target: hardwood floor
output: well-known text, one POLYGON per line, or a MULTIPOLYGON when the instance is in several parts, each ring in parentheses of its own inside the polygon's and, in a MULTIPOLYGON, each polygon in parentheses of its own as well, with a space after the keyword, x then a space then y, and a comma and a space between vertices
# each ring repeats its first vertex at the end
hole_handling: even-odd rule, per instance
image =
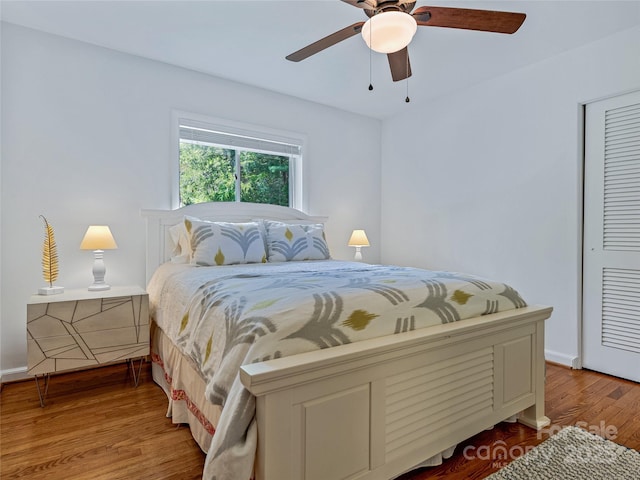
POLYGON ((135 388, 124 364, 51 377, 45 408, 41 409, 34 381, 5 384, 2 390, 0 404, 0 479, 58 480, 169 479, 181 480, 200 479, 205 456, 192 439, 188 428, 175 426, 166 418, 167 400, 163 391, 152 381, 149 363, 144 366, 139 386, 135 388))
MULTIPOLYGON (((166 416, 167 401, 163 391, 152 382, 148 363, 143 371, 140 385, 134 389, 125 364, 52 377, 45 408, 40 407, 34 381, 4 384, 0 396, 0 476, 2 480, 26 478, 31 480, 118 479, 139 480, 177 479, 200 479, 205 456, 191 438, 188 428, 174 426, 166 416)), ((578 424, 597 433, 616 437, 614 441, 640 451, 640 419, 636 416, 640 408, 640 384, 584 370, 573 370, 548 363, 546 390, 546 411, 552 422, 552 428, 578 424)), ((549 431, 537 432, 523 425, 502 423, 491 430, 480 433, 457 447, 453 457, 440 466, 417 470, 401 477, 402 480, 445 479, 482 479, 529 448, 547 438, 549 431), (507 458, 498 458, 501 446, 507 449, 507 458)))

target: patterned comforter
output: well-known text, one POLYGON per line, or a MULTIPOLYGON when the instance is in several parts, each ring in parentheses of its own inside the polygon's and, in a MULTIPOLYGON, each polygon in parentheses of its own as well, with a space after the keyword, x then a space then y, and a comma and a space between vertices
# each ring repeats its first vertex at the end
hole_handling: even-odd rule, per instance
POLYGON ((519 293, 507 285, 463 274, 328 260, 210 267, 168 264, 159 268, 149 284, 151 314, 162 330, 198 367, 207 384, 206 393, 210 401, 222 407, 222 413, 207 456, 203 478, 207 480, 248 479, 252 476, 257 440, 255 413, 255 399, 241 384, 238 373, 241 365, 349 343, 526 306, 519 293))

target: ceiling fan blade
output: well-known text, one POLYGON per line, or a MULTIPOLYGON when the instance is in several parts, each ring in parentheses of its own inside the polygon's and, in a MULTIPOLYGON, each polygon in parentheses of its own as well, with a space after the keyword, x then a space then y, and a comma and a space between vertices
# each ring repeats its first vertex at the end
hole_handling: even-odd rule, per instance
POLYGON ((366 9, 370 9, 372 10, 376 8, 378 3, 377 0, 341 0, 344 2, 356 7, 366 9))
POLYGON ((392 77, 393 81, 395 82, 406 79, 412 75, 409 59, 408 48, 406 47, 396 52, 387 54, 392 77))
POLYGON ((286 59, 294 62, 298 62, 307 58, 325 49, 353 36, 361 32, 364 22, 357 22, 315 42, 287 56, 286 59))
POLYGON ((519 13, 471 9, 442 7, 422 6, 412 14, 420 26, 432 26, 474 30, 510 34, 515 33, 523 23, 526 17, 525 13, 519 13))

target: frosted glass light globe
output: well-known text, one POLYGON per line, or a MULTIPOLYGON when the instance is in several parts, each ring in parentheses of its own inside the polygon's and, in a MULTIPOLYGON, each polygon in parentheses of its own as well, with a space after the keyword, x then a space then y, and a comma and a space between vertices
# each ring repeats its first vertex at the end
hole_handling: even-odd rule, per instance
POLYGON ((400 50, 406 47, 411 41, 417 30, 417 23, 414 17, 406 13, 397 11, 392 11, 388 12, 382 12, 368 19, 364 25, 361 32, 363 38, 368 47, 373 50, 380 53, 392 53, 400 50))

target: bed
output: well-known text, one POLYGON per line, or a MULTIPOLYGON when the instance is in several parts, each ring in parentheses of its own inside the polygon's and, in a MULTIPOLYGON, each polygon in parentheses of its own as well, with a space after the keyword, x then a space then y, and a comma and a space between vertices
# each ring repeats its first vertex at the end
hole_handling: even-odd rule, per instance
POLYGON ((390 479, 412 469, 447 456, 458 443, 510 417, 538 430, 550 423, 544 412, 544 323, 553 309, 543 306, 528 306, 505 284, 500 303, 514 305, 501 312, 494 297, 482 298, 486 307, 473 307, 468 298, 485 295, 484 280, 443 272, 430 272, 326 260, 313 260, 199 267, 175 263, 175 227, 189 219, 202 222, 267 223, 267 228, 291 225, 303 228, 308 238, 320 239, 312 230, 327 221, 290 208, 242 203, 207 203, 187 206, 176 210, 142 210, 147 226, 147 269, 152 317, 152 364, 154 380, 163 388, 169 400, 168 413, 175 423, 189 423, 194 439, 207 454, 203 479, 212 480, 251 478, 269 480, 390 479), (233 372, 230 352, 203 319, 205 310, 235 312, 248 294, 239 302, 237 295, 239 285, 249 283, 252 294, 272 290, 273 280, 265 272, 276 271, 287 280, 280 298, 257 297, 250 309, 262 325, 249 331, 261 340, 281 331, 288 333, 275 351, 248 346, 233 372), (401 304, 405 300, 393 297, 406 290, 408 300, 418 294, 403 282, 415 281, 426 291, 444 289, 457 308, 422 308, 430 313, 429 328, 421 328, 421 317, 410 315, 406 309, 397 316, 391 332, 370 338, 361 332, 375 329, 378 304, 401 304), (290 302, 294 291, 305 291, 306 305, 282 307, 288 318, 309 317, 307 310, 335 326, 339 316, 343 332, 318 340, 299 337, 300 328, 290 326, 284 319, 274 326, 265 320, 274 304, 290 302), (366 300, 342 294, 334 296, 330 282, 349 283, 354 295, 371 294, 366 300), (363 286, 358 276, 364 271, 380 280, 363 286), (209 327, 210 331, 196 342, 187 332, 209 327), (169 278, 178 279, 179 290, 165 290, 169 278), (339 304, 345 315, 331 314, 326 307, 339 304), (227 382, 210 380, 224 370, 227 382), (441 287, 444 276, 455 286, 441 287), (320 278, 326 291, 318 292, 320 278), (197 297, 187 285, 200 292, 197 297))

